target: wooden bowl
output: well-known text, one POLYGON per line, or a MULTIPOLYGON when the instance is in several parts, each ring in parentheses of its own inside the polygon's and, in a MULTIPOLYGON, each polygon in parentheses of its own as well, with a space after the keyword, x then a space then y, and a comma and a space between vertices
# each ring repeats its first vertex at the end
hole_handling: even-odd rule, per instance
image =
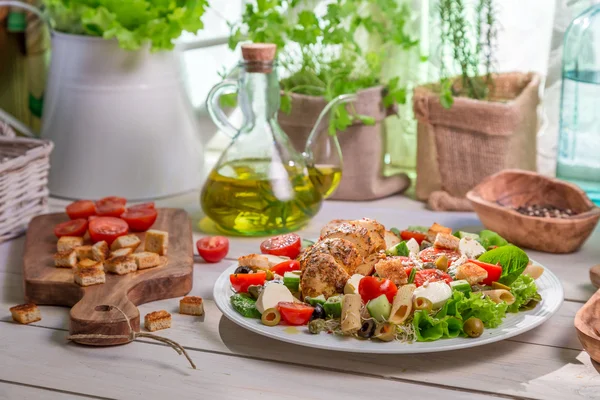
POLYGON ((577 331, 578 337, 584 349, 590 356, 594 360, 600 363, 600 291, 599 289, 577 313, 575 317, 574 324, 577 331))
POLYGON ((577 250, 591 234, 600 217, 600 208, 595 206, 581 189, 572 184, 532 172, 520 170, 505 170, 487 178, 465 195, 486 228, 496 232, 515 245, 551 253, 569 253, 577 250), (509 207, 536 205, 550 205, 564 209, 569 208, 578 214, 565 219, 526 216, 509 207))

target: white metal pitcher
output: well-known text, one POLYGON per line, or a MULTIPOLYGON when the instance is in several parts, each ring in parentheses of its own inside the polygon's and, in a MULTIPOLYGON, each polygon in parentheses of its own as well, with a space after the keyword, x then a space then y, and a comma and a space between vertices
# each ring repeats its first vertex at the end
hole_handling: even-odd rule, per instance
MULTIPOLYGON (((94 37, 52 32, 52 55, 44 102, 41 136, 54 142, 55 148, 51 158, 49 188, 52 195, 68 198, 98 198, 112 194, 138 200, 161 197, 198 189, 204 176, 203 140, 194 110, 187 94, 181 61, 181 49, 151 53, 148 46, 136 51, 126 51, 120 48, 117 41, 94 37)), ((206 126, 204 138, 216 130, 206 126)))

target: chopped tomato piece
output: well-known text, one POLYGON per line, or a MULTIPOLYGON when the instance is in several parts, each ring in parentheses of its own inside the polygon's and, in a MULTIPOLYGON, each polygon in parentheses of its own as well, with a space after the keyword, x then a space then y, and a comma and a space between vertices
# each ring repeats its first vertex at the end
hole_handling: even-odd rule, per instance
POLYGON ((248 291, 248 287, 252 285, 264 285, 266 278, 266 271, 257 271, 259 272, 244 274, 230 274, 230 282, 232 286, 237 293, 245 293, 248 291))
POLYGON ((469 259, 468 262, 474 263, 487 271, 488 275, 486 279, 481 282, 485 285, 490 285, 494 282, 499 280, 502 274, 502 266, 483 262, 477 260, 469 259))
POLYGON ((126 205, 127 201, 125 198, 116 196, 110 196, 101 199, 96 202, 96 204, 112 203, 116 203, 121 204, 124 206, 126 205))
POLYGON ((68 236, 84 236, 87 230, 88 226, 88 221, 85 219, 76 219, 65 222, 57 224, 54 229, 54 233, 57 237, 68 236))
POLYGON ((146 209, 138 209, 134 210, 130 208, 123 213, 119 216, 129 225, 129 227, 132 231, 139 232, 146 231, 153 225, 156 220, 158 214, 156 210, 148 208, 146 209))
POLYGON ((204 237, 197 241, 196 244, 199 254, 204 260, 210 263, 215 263, 220 261, 227 255, 229 248, 229 242, 228 238, 221 236, 217 236, 213 237, 204 237))
POLYGON ((398 290, 396 285, 390 280, 370 276, 366 276, 360 280, 358 287, 358 291, 364 303, 370 300, 378 297, 383 294, 385 294, 391 304, 398 290))
POLYGON ((406 231, 406 230, 400 232, 400 236, 403 240, 407 241, 413 238, 416 240, 419 245, 427 238, 426 234, 420 232, 406 231))
POLYGON ((95 203, 97 215, 104 216, 118 217, 125 212, 126 199, 119 197, 114 196, 108 197, 99 200, 95 203))
POLYGON ((89 231, 92 242, 106 241, 110 245, 115 239, 128 233, 129 228, 126 222, 120 218, 110 217, 97 217, 89 221, 89 231))
POLYGON ((419 253, 419 258, 424 262, 434 262, 442 255, 446 255, 449 263, 451 263, 459 259, 461 256, 460 252, 452 250, 445 249, 432 247, 430 247, 423 250, 419 253))
POLYGON ((66 212, 71 220, 82 218, 87 218, 96 214, 96 211, 94 202, 89 200, 81 200, 73 202, 66 207, 66 212))
POLYGON ((262 242, 260 246, 261 252, 264 254, 270 254, 280 256, 286 256, 292 259, 296 258, 299 254, 301 250, 301 239, 299 235, 292 233, 270 238, 262 242))
POLYGON ((309 322, 310 318, 314 311, 314 308, 308 305, 300 303, 288 302, 279 302, 277 306, 282 318, 287 324, 292 325, 304 325, 309 322))
POLYGON ((453 281, 452 277, 446 273, 442 271, 435 269, 424 269, 416 272, 414 279, 414 284, 418 287, 422 286, 426 282, 444 281, 449 284, 453 281))
POLYGON ((128 207, 128 210, 150 209, 155 209, 155 203, 153 202, 146 202, 148 203, 144 203, 135 205, 128 207))
POLYGON ((299 261, 295 260, 287 260, 272 267, 271 270, 272 272, 281 276, 282 276, 287 272, 295 271, 300 270, 300 265, 299 261))

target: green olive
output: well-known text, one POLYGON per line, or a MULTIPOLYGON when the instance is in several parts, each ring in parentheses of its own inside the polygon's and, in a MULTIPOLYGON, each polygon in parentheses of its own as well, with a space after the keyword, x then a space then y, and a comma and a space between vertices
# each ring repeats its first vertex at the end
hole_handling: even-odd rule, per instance
POLYGON ((444 254, 443 254, 437 258, 435 262, 435 265, 437 269, 443 271, 447 271, 448 267, 448 257, 444 254))
POLYGON ((491 285, 493 289, 502 289, 510 291, 510 287, 505 285, 498 282, 492 282, 492 285, 491 285))
POLYGON ((375 333, 373 337, 379 340, 387 342, 394 340, 396 337, 396 328, 394 324, 387 322, 376 326, 375 333))
POLYGON ((471 337, 475 338, 481 336, 484 330, 484 325, 480 319, 474 317, 470 317, 464 322, 463 329, 466 334, 471 337))
POLYGON ((252 298, 256 300, 260 295, 264 288, 262 285, 250 285, 248 288, 248 292, 252 297, 252 298))
POLYGON ((420 310, 424 310, 428 312, 432 310, 433 306, 432 302, 428 299, 423 297, 418 297, 414 300, 413 307, 416 311, 420 310))
POLYGON ((261 320, 264 325, 269 326, 274 326, 278 325, 281 319, 281 316, 279 311, 275 308, 270 308, 266 310, 265 310, 261 317, 261 320))

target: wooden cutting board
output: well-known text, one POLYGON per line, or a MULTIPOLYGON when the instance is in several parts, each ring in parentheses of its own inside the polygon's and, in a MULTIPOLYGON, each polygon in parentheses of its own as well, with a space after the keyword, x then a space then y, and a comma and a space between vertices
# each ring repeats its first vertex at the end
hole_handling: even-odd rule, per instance
MULTIPOLYGON (((53 229, 56 224, 69 220, 65 213, 49 214, 36 217, 30 222, 26 239, 23 264, 25 293, 26 301, 41 305, 56 305, 72 307, 70 314, 70 334, 81 334, 128 335, 129 329, 126 319, 115 309, 107 311, 106 306, 117 306, 128 316, 135 331, 140 330, 140 317, 137 305, 157 300, 182 296, 190 292, 193 282, 193 250, 191 224, 186 212, 181 209, 159 209, 157 219, 152 228, 169 232, 168 260, 165 265, 120 276, 106 273, 106 284, 82 287, 74 283, 72 268, 55 268, 53 258, 56 248, 57 239, 53 233, 53 229)), ((128 339, 92 339, 78 340, 79 343, 102 346, 127 343, 128 339)), ((138 233, 142 242, 139 251, 143 248, 145 233, 138 233)))

